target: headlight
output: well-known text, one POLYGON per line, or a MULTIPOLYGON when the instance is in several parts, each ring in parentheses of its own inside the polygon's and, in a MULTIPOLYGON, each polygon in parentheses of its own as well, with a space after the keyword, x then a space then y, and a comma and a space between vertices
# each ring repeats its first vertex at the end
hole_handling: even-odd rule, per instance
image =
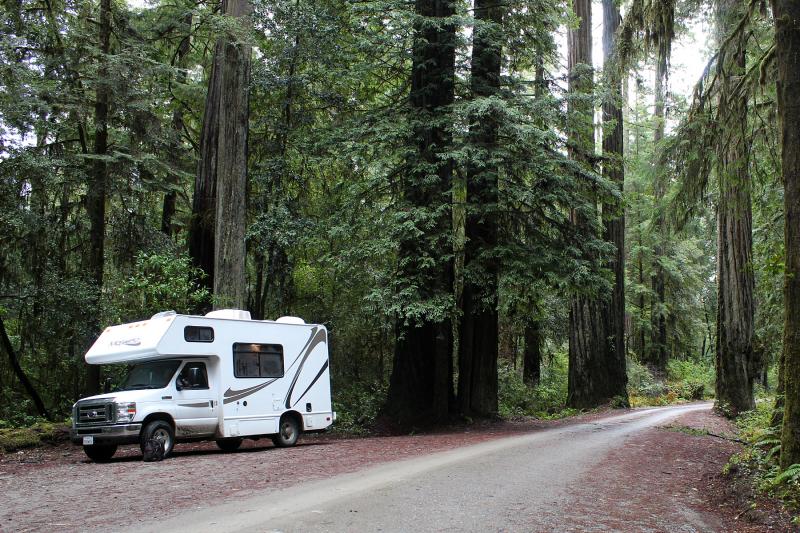
POLYGON ((128 402, 124 403, 116 403, 117 417, 117 422, 129 422, 133 420, 136 414, 136 402, 128 402))

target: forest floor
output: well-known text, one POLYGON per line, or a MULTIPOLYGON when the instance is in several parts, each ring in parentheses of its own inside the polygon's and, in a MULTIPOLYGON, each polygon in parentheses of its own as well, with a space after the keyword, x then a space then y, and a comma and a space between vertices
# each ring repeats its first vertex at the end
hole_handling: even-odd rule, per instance
MULTIPOLYGON (((159 463, 143 463, 137 446, 122 447, 110 464, 89 463, 81 449, 66 442, 0 455, 0 531, 65 531, 118 530, 144 520, 166 517, 223 502, 366 469, 371 466, 452 450, 487 441, 587 423, 630 410, 586 414, 556 421, 524 419, 485 423, 408 436, 350 438, 331 434, 305 436, 297 447, 277 450, 268 440, 246 441, 238 453, 223 453, 212 443, 178 444, 173 457, 159 463)), ((623 445, 595 462, 568 491, 576 517, 606 516, 602 531, 660 531, 678 506, 705 517, 714 530, 729 532, 800 531, 790 523, 792 517, 775 502, 753 493, 748 480, 721 475, 729 456, 741 449, 741 445, 728 439, 736 433, 730 422, 705 409, 682 414, 663 427, 650 428, 630 435, 623 445)), ((578 518, 570 522, 573 531, 597 530, 598 520, 582 524, 578 518)))

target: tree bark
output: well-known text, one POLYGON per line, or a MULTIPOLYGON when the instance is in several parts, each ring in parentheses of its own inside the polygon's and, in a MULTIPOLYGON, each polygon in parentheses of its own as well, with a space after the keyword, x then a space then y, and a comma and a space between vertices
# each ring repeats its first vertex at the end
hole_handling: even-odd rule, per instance
MULTIPOLYGON (((108 121, 111 93, 108 84, 108 71, 107 64, 111 46, 111 0, 100 0, 99 24, 100 66, 97 74, 94 112, 95 130, 93 152, 98 158, 93 161, 88 187, 86 207, 90 225, 90 246, 88 258, 88 269, 94 284, 94 294, 90 319, 90 331, 99 332, 104 276, 104 262, 105 224, 108 171, 107 164, 103 158, 108 154, 108 121)), ((85 391, 88 395, 100 392, 100 366, 90 364, 87 369, 87 379, 85 391)))
MULTIPOLYGON (((213 283, 216 308, 223 307, 244 308, 246 304, 245 249, 248 117, 251 45, 235 41, 233 36, 226 36, 216 43, 201 134, 199 167, 195 186, 192 221, 189 238, 189 251, 196 265, 203 269, 213 283)), ((248 17, 253 9, 247 0, 224 0, 223 11, 227 16, 237 19, 248 17)))
MULTIPOLYGON (((755 405, 753 396, 754 368, 753 341, 754 319, 754 278, 752 268, 752 221, 748 148, 745 143, 747 126, 747 101, 739 96, 732 94, 734 86, 745 71, 745 44, 742 37, 736 37, 734 50, 721 57, 719 65, 722 83, 719 104, 719 113, 724 125, 722 139, 718 146, 718 167, 719 197, 717 219, 718 230, 717 271, 718 291, 716 381, 716 404, 733 414, 753 409, 755 405)), ((717 8, 718 35, 723 39, 741 15, 742 8, 736 0, 721 0, 717 8)))
MULTIPOLYGON (((215 241, 214 286, 215 306, 222 307, 244 308, 246 304, 246 253, 245 238, 247 218, 246 190, 247 186, 247 171, 250 67, 251 45, 229 42, 223 43, 223 67, 220 104, 217 112, 219 119, 219 135, 217 145, 217 195, 215 241)), ((227 15, 240 19, 250 16, 252 9, 247 0, 227 0, 225 6, 227 15)))
MULTIPOLYGON (((627 404, 627 382, 625 340, 625 217, 624 206, 621 202, 603 207, 609 212, 604 213, 604 239, 614 245, 615 251, 610 267, 614 275, 614 282, 610 299, 602 301, 600 313, 604 321, 604 340, 602 353, 608 375, 608 387, 604 395, 624 399, 623 403, 627 404)), ((616 46, 615 37, 621 21, 619 10, 614 0, 603 0, 603 34, 604 70, 610 93, 610 97, 603 104, 603 172, 606 178, 617 186, 618 193, 622 196, 624 189, 624 171, 623 160, 624 154, 623 115, 621 105, 623 101, 621 76, 616 67, 614 59, 616 46)))
MULTIPOLYGON (((420 298, 427 300, 451 296, 453 291, 453 259, 429 261, 425 258, 440 258, 442 254, 451 255, 452 212, 450 195, 453 167, 452 160, 442 157, 452 145, 451 135, 444 124, 449 116, 449 107, 454 100, 456 28, 454 23, 440 20, 455 15, 454 5, 451 0, 415 0, 415 13, 419 18, 416 23, 412 59, 410 102, 415 126, 416 154, 410 158, 408 172, 401 186, 402 201, 410 213, 425 209, 434 221, 430 227, 420 228, 422 236, 407 234, 402 237, 398 248, 398 278, 415 286, 420 298)), ((387 400, 381 413, 403 427, 439 422, 447 418, 453 398, 452 383, 453 374, 451 321, 448 313, 443 319, 424 316, 397 320, 395 335, 395 353, 387 400)))
POLYGON ((782 424, 780 465, 784 470, 793 464, 800 464, 800 131, 797 126, 800 122, 800 4, 795 0, 772 0, 776 32, 776 52, 778 107, 781 127, 782 167, 784 187, 785 266, 784 285, 784 305, 783 366, 784 410, 782 424))
MULTIPOLYGON (((497 299, 499 267, 495 254, 498 243, 498 169, 489 164, 481 165, 470 163, 467 168, 466 186, 467 192, 467 209, 465 227, 465 276, 462 299, 462 321, 460 329, 458 399, 461 413, 467 415, 488 416, 496 413, 498 408, 497 368, 499 336, 497 299)), ((474 98, 491 97, 499 92, 502 49, 500 43, 503 18, 503 9, 499 0, 476 0, 474 6, 475 27, 473 31, 471 74, 471 90, 474 98)), ((491 114, 471 117, 468 142, 477 157, 486 162, 490 161, 498 141, 498 119, 491 114)))
MULTIPOLYGON (((591 167, 594 156, 593 105, 581 99, 589 96, 593 89, 591 20, 591 2, 587 0, 575 0, 573 7, 575 14, 580 20, 580 26, 568 31, 568 61, 569 93, 567 125, 570 157, 591 167)), ((584 295, 575 295, 571 297, 570 310, 568 392, 567 405, 577 408, 591 407, 601 403, 602 384, 605 379, 605 369, 597 363, 604 334, 597 300, 584 295)), ((571 216, 573 224, 580 225, 588 224, 573 211, 571 216)))

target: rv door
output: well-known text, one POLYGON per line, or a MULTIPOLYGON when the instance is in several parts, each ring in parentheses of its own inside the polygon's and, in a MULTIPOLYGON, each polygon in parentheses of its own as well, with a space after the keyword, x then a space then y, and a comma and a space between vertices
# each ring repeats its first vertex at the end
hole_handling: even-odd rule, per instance
POLYGON ((218 419, 217 414, 218 406, 210 386, 206 364, 198 361, 185 362, 175 381, 176 394, 175 398, 178 432, 181 437, 198 436, 216 433, 218 419))

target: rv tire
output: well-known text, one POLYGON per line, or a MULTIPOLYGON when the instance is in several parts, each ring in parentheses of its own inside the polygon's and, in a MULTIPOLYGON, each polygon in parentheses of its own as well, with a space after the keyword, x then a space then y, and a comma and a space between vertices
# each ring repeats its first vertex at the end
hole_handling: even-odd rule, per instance
POLYGON ((171 425, 167 422, 163 420, 155 420, 148 423, 144 428, 141 434, 140 443, 140 448, 144 454, 145 443, 152 439, 161 440, 164 445, 164 451, 163 458, 169 457, 173 449, 175 441, 175 434, 171 425))
POLYGON ((233 452, 239 449, 243 441, 243 438, 227 438, 225 439, 217 439, 216 442, 217 446, 224 452, 233 452))
POLYGON ((281 418, 279 425, 279 433, 271 437, 273 442, 276 447, 290 447, 295 445, 300 434, 300 427, 295 417, 286 415, 281 418))
POLYGON ((85 453, 93 462, 108 462, 113 456, 117 449, 117 445, 88 445, 83 447, 85 453))

